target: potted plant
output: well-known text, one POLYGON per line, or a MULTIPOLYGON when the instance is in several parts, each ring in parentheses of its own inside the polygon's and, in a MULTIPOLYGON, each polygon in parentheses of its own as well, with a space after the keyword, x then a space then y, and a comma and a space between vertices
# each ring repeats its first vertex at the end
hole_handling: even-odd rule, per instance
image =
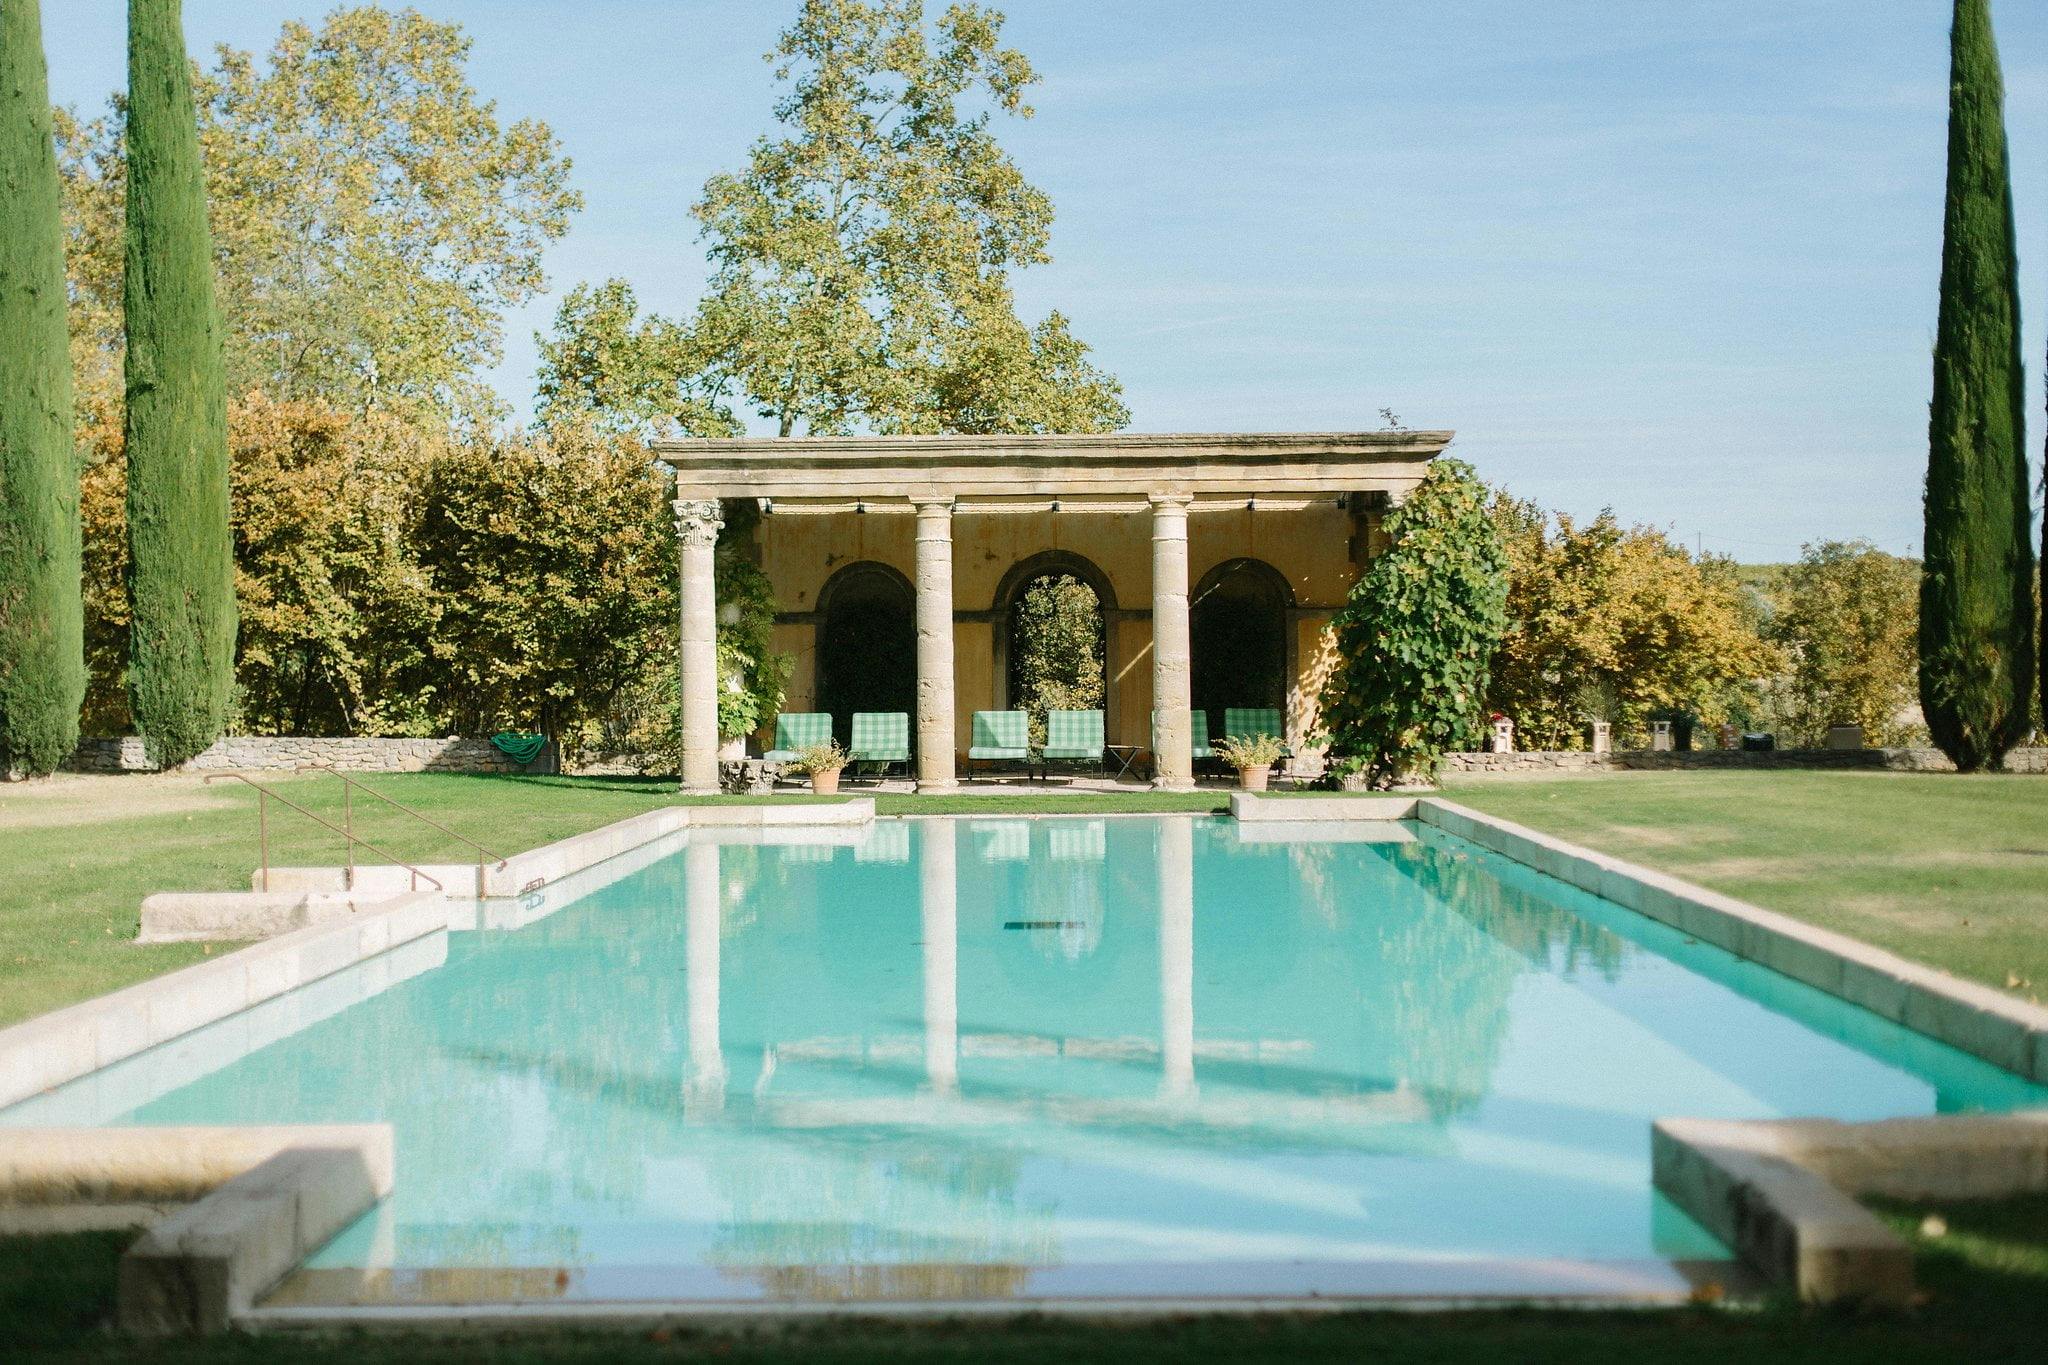
POLYGON ((808 775, 813 792, 819 794, 833 794, 838 792, 840 774, 848 760, 846 752, 834 739, 798 750, 795 758, 788 766, 793 770, 808 775))
POLYGON ((1230 736, 1216 742, 1213 750, 1220 761, 1237 770, 1241 789, 1254 792, 1267 790, 1270 769, 1283 755, 1285 747, 1281 740, 1271 735, 1261 734, 1252 736, 1230 736))

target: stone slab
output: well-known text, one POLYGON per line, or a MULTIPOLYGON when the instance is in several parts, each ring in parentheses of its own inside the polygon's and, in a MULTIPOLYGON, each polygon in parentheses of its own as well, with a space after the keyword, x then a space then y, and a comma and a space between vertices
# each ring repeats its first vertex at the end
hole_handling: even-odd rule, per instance
POLYGON ((437 899, 423 894, 390 901, 383 910, 287 933, 208 961, 0 1030, 0 1109, 176 1038, 397 945, 445 928, 447 914, 437 899))
POLYGON ((1241 792, 1231 794, 1230 807, 1232 817, 1242 823, 1269 822, 1361 820, 1395 821, 1413 818, 1418 803, 1415 797, 1366 795, 1286 796, 1241 792))
POLYGON ((379 909, 388 897, 377 898, 338 891, 156 893, 143 900, 137 943, 212 941, 242 942, 272 937, 306 927, 363 914, 379 909))
MULTIPOLYGON (((96 1127, 0 1127, 0 1229, 30 1210, 67 1210, 84 1214, 96 1209, 165 1208, 192 1203, 239 1175, 295 1146, 343 1146, 373 1138, 380 1128, 355 1125, 252 1125, 248 1126, 96 1127)), ((390 1153, 386 1142, 379 1157, 388 1164, 390 1153)))
POLYGON ((1912 1249, 1857 1201, 1858 1197, 1956 1200, 2006 1197, 2048 1191, 2048 1109, 2004 1115, 1937 1116, 1858 1123, 1809 1119, 1762 1121, 1667 1119, 1653 1125, 1653 1180, 1658 1188, 1748 1262, 1810 1303, 1862 1302, 1904 1307, 1914 1296, 1912 1249))
POLYGON ((124 1331, 145 1336, 215 1334, 225 1330, 313 1251, 389 1193, 393 1183, 393 1133, 387 1124, 326 1130, 322 1136, 295 1143, 232 1178, 148 1230, 123 1257, 119 1271, 116 1315, 124 1331))

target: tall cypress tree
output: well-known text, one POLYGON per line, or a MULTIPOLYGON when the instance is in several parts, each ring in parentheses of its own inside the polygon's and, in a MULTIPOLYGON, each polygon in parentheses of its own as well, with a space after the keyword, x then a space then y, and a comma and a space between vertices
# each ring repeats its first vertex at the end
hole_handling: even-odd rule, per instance
POLYGON ((37 0, 0 0, 0 764, 35 774, 51 773, 75 747, 85 682, 77 463, 72 437, 72 397, 59 185, 37 0))
POLYGON ((127 218, 125 283, 127 504, 132 620, 129 688, 134 719, 152 759, 168 768, 209 747, 225 727, 231 701, 236 621, 230 529, 223 344, 213 285, 213 266, 202 165, 178 0, 130 0, 127 218))
POLYGON ((2030 462, 2024 446, 2024 375, 2021 355, 2015 228, 2003 110, 2002 82, 1987 0, 1956 0, 1953 23, 1947 194, 1925 504, 1925 539, 1920 618, 1920 696, 1933 741, 1965 772, 1996 768, 2027 728, 2035 664, 2030 462))

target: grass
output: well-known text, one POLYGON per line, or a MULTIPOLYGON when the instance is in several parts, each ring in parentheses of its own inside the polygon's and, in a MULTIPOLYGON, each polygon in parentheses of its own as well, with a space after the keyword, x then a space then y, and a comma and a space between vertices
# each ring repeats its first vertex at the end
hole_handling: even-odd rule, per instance
POLYGON ((1126 1365, 1282 1359, 1639 1365, 1647 1361, 1725 1365, 1730 1358, 1777 1362, 2037 1361, 2048 1326, 2048 1196, 1942 1207, 1890 1206, 1882 1212, 1915 1242, 1925 1303, 1906 1313, 1821 1312, 1778 1303, 1764 1308, 1610 1312, 1523 1310, 1211 1318, 1110 1326, 1054 1320, 901 1326, 873 1323, 830 1324, 757 1335, 547 1333, 440 1341, 391 1337, 227 1338, 204 1342, 138 1343, 110 1331, 115 1263, 127 1239, 117 1233, 0 1241, 0 1357, 56 1361, 293 1362, 375 1365, 401 1361, 592 1362, 673 1361, 713 1357, 738 1364, 800 1360, 815 1365, 852 1365, 856 1362, 1109 1362, 1126 1365), (1934 1240, 1914 1233, 1929 1212, 1940 1212, 1948 1231, 1934 1240))
POLYGON ((1527 780, 1468 780, 1452 783, 1446 795, 1458 802, 1675 875, 2031 999, 2048 994, 2048 782, 2034 777, 1782 771, 1607 774, 1527 780))

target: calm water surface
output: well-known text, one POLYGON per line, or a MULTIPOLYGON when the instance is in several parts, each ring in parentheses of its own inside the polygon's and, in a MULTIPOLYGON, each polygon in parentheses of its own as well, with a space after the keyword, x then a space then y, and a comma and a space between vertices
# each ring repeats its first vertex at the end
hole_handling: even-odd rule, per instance
POLYGON ((222 1026, 0 1115, 5 1122, 159 1124, 385 1121, 397 1130, 397 1193, 320 1252, 286 1299, 907 1297, 1058 1294, 1673 1291, 1726 1261, 1727 1251, 1650 1188, 1649 1123, 1658 1116, 1867 1118, 2044 1103, 2047 1091, 1435 831, 1394 825, 1375 842, 1317 825, 1270 843, 1224 819, 1168 818, 885 820, 839 844, 767 845, 697 833, 534 921, 429 940, 430 960, 363 969, 285 1022, 222 1026))

